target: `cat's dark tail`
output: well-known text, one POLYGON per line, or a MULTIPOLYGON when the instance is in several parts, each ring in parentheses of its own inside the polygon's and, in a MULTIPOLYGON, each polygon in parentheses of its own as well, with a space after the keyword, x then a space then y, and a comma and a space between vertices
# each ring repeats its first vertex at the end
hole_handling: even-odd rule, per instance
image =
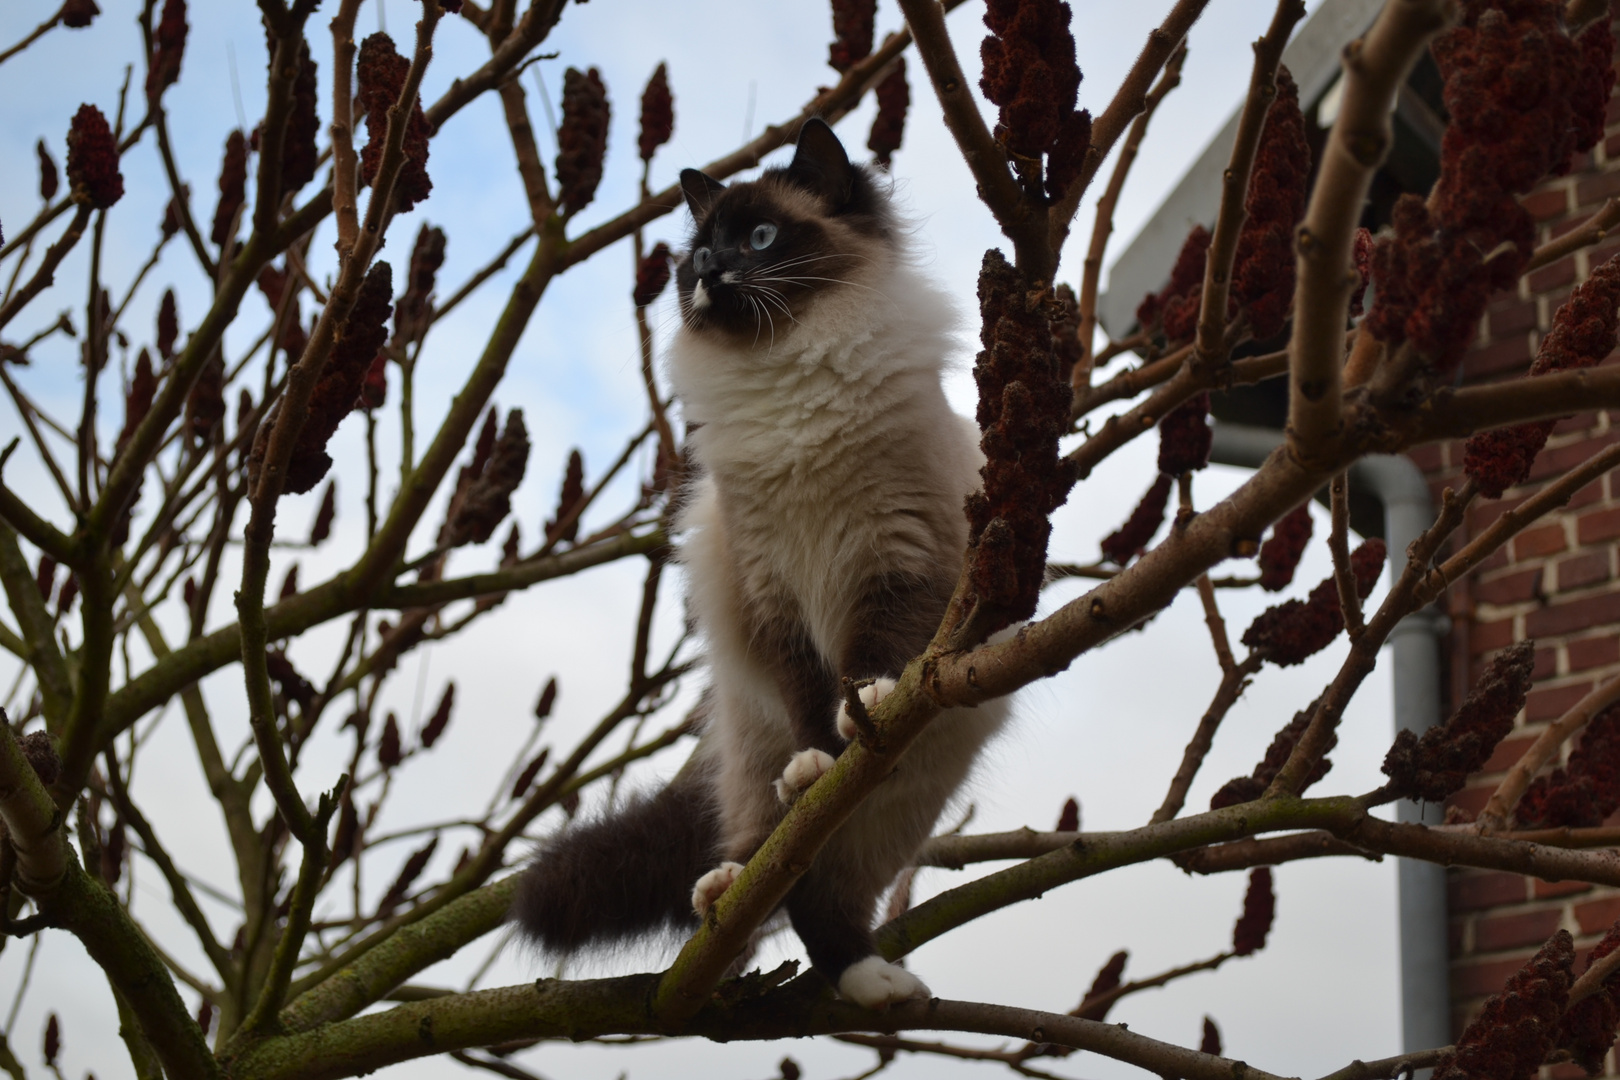
POLYGON ((658 931, 695 927, 691 898, 694 881, 718 862, 719 830, 712 792, 701 770, 687 770, 656 794, 635 797, 600 819, 571 827, 546 843, 523 873, 509 916, 529 938, 554 954, 568 954, 584 946, 612 944, 658 931))

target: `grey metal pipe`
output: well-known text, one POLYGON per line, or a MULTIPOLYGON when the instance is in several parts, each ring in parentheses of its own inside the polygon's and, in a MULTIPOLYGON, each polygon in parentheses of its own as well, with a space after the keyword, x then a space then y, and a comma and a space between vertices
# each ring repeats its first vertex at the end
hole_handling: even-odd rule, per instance
MULTIPOLYGON (((1447 892, 1444 866, 1400 857, 1397 862, 1402 1004, 1403 1053, 1446 1045, 1450 1040, 1450 1018, 1447 892)), ((1440 721, 1440 640, 1449 630, 1448 620, 1437 612, 1423 611, 1404 618, 1390 634, 1395 729, 1420 733, 1440 721)), ((1393 565, 1398 565, 1408 545, 1432 523, 1435 511, 1426 481, 1409 458, 1374 454, 1357 462, 1350 470, 1350 483, 1377 496, 1384 506, 1385 538, 1393 565)), ((1217 423, 1211 457, 1212 462, 1256 469, 1281 442, 1282 434, 1272 429, 1217 423)), ((1444 816, 1439 806, 1420 806, 1403 799, 1397 806, 1398 821, 1438 824, 1444 816)))

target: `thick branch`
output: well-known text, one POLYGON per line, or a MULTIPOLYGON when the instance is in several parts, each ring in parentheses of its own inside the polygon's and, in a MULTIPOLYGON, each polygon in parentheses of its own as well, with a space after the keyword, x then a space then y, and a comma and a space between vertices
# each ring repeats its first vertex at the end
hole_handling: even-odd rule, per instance
POLYGON ((1342 107, 1326 142, 1306 216, 1296 233, 1298 281, 1290 349, 1292 356, 1288 434, 1292 451, 1314 465, 1341 434, 1341 368, 1349 297, 1358 279, 1351 265, 1351 242, 1372 177, 1393 144, 1391 117, 1396 93, 1431 38, 1446 25, 1451 6, 1441 0, 1412 0, 1386 6, 1364 39, 1345 48, 1342 107))

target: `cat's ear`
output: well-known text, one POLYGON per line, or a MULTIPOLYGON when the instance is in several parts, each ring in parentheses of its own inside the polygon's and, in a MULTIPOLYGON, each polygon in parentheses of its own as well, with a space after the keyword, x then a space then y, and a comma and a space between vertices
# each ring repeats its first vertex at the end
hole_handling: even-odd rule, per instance
POLYGON ((795 155, 785 174, 796 185, 827 198, 835 209, 842 208, 848 201, 853 187, 855 171, 841 142, 828 124, 819 118, 812 117, 800 128, 795 155))
POLYGON ((680 174, 680 183, 688 206, 695 220, 701 221, 720 194, 725 191, 725 185, 696 169, 685 169, 680 174))

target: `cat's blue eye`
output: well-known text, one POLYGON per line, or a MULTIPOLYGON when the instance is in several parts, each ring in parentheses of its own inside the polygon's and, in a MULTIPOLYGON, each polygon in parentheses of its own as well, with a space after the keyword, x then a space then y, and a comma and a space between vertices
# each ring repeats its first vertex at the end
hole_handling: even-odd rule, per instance
POLYGON ((770 246, 779 232, 775 225, 767 223, 762 223, 756 227, 752 234, 750 242, 754 250, 762 250, 770 246))
POLYGON ((692 258, 693 268, 695 272, 702 274, 708 261, 712 254, 711 250, 707 247, 699 247, 693 253, 692 258))

